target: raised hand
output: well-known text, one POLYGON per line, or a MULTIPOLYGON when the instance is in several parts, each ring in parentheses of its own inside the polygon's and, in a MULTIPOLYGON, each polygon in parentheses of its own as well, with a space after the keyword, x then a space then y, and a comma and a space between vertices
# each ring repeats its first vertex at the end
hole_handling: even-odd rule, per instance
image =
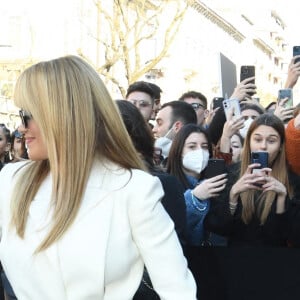
POLYGON ((288 100, 288 98, 285 98, 283 99, 277 103, 274 113, 274 115, 275 115, 279 118, 284 122, 286 120, 293 118, 293 113, 294 109, 293 107, 289 108, 285 108, 285 105, 288 100))
POLYGON ((219 193, 224 190, 225 186, 226 186, 227 178, 226 179, 227 174, 223 174, 207 179, 202 182, 197 186, 196 186, 192 192, 194 196, 195 196, 199 199, 203 200, 219 196, 219 193))
POLYGON ((266 183, 266 179, 268 172, 272 172, 270 168, 264 168, 253 173, 253 169, 254 169, 260 166, 260 164, 256 163, 254 164, 250 164, 247 169, 246 171, 240 178, 232 187, 230 193, 230 202, 233 203, 237 203, 238 196, 243 192, 244 192, 250 189, 251 190, 262 190, 262 185, 266 183))
POLYGON ((237 99, 241 101, 242 100, 247 97, 249 97, 248 93, 256 93, 256 85, 252 83, 248 83, 250 82, 254 79, 256 78, 254 77, 250 77, 240 82, 235 88, 233 93, 230 98, 231 99, 237 99))
POLYGON ((298 56, 293 57, 289 65, 288 70, 288 75, 285 84, 285 88, 293 88, 297 82, 298 78, 300 74, 300 62, 297 62, 295 65, 295 60, 300 58, 299 54, 298 56))

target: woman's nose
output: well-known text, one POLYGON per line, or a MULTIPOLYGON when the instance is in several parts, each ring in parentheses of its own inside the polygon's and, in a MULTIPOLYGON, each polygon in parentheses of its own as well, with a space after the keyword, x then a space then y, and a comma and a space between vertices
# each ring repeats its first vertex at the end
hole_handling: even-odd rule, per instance
POLYGON ((265 150, 267 148, 267 144, 266 141, 262 141, 260 144, 260 148, 261 150, 265 150))

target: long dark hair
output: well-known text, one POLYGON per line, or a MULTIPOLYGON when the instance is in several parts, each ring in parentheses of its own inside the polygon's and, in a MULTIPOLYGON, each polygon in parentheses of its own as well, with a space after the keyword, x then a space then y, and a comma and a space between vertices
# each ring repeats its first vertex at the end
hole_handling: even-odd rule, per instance
POLYGON ((167 172, 177 177, 181 182, 187 190, 190 186, 187 179, 185 174, 183 171, 182 157, 182 153, 186 139, 194 132, 198 133, 202 133, 206 137, 208 144, 208 149, 210 157, 212 157, 212 145, 209 137, 206 130, 202 127, 198 125, 192 124, 188 124, 183 126, 176 135, 172 143, 168 158, 167 167, 167 172))
MULTIPOLYGON (((0 128, 2 128, 4 136, 5 136, 6 141, 7 145, 9 142, 11 145, 11 138, 10 131, 6 126, 5 124, 1 123, 0 126, 0 128)), ((10 155, 10 151, 6 151, 4 155, 4 159, 3 162, 4 164, 10 162, 11 160, 10 155)), ((11 147, 10 148, 11 150, 11 147)))
POLYGON ((142 115, 136 106, 130 102, 125 100, 116 100, 117 107, 118 107, 122 118, 126 128, 137 151, 137 152, 141 154, 149 170, 154 170, 155 168, 153 157, 154 157, 154 138, 151 131, 150 127, 143 117, 142 115))

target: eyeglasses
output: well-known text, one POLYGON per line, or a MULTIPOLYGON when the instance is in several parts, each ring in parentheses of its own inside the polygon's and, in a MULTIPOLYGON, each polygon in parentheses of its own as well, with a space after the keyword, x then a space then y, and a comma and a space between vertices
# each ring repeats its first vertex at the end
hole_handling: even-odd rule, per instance
POLYGON ((135 106, 139 107, 143 107, 143 108, 147 107, 152 106, 152 103, 149 102, 145 100, 137 100, 129 99, 128 101, 135 105, 135 106))
POLYGON ((200 108, 205 109, 204 105, 199 103, 191 103, 191 104, 195 111, 196 111, 200 108))
POLYGON ((19 115, 21 119, 22 123, 25 128, 28 128, 28 124, 29 122, 32 118, 32 117, 31 113, 28 112, 22 109, 20 110, 19 111, 19 115))

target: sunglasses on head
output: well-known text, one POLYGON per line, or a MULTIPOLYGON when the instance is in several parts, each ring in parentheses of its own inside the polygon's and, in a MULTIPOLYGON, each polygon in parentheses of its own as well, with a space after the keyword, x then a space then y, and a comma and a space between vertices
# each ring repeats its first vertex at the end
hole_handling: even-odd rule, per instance
POLYGON ((31 113, 28 112, 22 109, 19 112, 20 117, 23 125, 25 128, 28 128, 28 124, 29 122, 32 118, 32 117, 31 113))

